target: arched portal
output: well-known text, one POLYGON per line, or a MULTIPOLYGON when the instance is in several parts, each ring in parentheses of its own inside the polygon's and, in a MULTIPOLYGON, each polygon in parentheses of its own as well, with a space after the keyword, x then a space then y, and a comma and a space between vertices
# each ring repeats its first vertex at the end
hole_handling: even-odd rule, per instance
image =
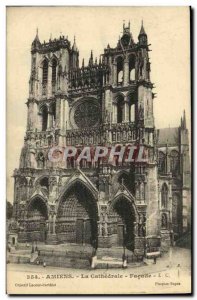
POLYGON ((56 231, 59 242, 65 242, 81 244, 89 244, 97 248, 97 225, 98 213, 96 200, 93 195, 91 191, 87 188, 85 184, 77 180, 64 194, 60 200, 60 202, 57 214, 56 231))
POLYGON ((46 241, 47 233, 47 229, 46 222, 48 218, 48 215, 47 208, 46 204, 42 198, 38 196, 33 199, 30 203, 28 207, 27 214, 27 221, 28 219, 27 226, 27 237, 28 241, 40 241, 44 242, 46 241))
POLYGON ((132 204, 130 200, 123 196, 119 197, 119 198, 112 202, 109 212, 110 227, 112 232, 110 233, 116 235, 116 242, 117 246, 121 246, 133 251, 134 249, 134 232, 135 228, 134 227, 136 219, 136 215, 132 204))

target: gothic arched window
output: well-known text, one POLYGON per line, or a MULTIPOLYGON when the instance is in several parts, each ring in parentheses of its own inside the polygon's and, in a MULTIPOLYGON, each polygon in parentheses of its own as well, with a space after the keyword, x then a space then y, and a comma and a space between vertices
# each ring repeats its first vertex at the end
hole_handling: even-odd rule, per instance
POLYGON ((172 174, 172 175, 176 175, 179 171, 179 156, 178 151, 174 150, 172 150, 170 154, 170 170, 172 174))
POLYGON ((164 183, 162 187, 161 194, 161 204, 162 208, 167 208, 168 200, 168 188, 166 184, 164 183))
POLYGON ((43 94, 46 94, 46 88, 48 80, 48 61, 45 59, 43 63, 43 69, 42 80, 43 90, 43 94))
POLYGON ((133 55, 131 55, 129 59, 129 79, 130 81, 134 81, 135 79, 135 56, 133 55))
POLYGON ((117 60, 117 79, 118 85, 121 85, 123 82, 123 59, 122 57, 118 57, 117 60))
POLYGON ((56 103, 53 103, 51 106, 51 110, 52 124, 51 124, 53 128, 56 124, 56 103))
POLYGON ((166 155, 161 151, 159 151, 158 158, 158 171, 161 173, 167 173, 165 172, 166 170, 165 171, 166 167, 166 155))
POLYGON ((117 102, 117 123, 121 123, 123 122, 123 118, 124 104, 124 98, 123 96, 119 96, 117 102))
POLYGON ((43 106, 42 111, 42 131, 46 131, 47 127, 48 119, 48 110, 46 106, 43 106))
POLYGON ((53 59, 52 64, 52 92, 55 92, 56 78, 57 63, 56 59, 53 59))
POLYGON ((136 118, 136 107, 137 97, 137 93, 129 93, 129 95, 127 97, 129 104, 129 121, 131 122, 135 122, 136 118))
POLYGON ((130 121, 131 122, 135 122, 135 105, 133 102, 130 106, 130 112, 129 110, 130 114, 130 119, 129 117, 130 121))
POLYGON ((48 61, 46 60, 44 60, 43 65, 43 74, 42 83, 45 84, 47 83, 48 79, 48 61))
POLYGON ((122 70, 118 72, 118 84, 122 84, 123 80, 123 71, 122 70))

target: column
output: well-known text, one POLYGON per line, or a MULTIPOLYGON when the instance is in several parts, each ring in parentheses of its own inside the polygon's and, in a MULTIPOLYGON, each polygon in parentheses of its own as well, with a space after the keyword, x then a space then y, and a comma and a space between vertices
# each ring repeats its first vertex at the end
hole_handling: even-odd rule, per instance
POLYGON ((117 104, 113 102, 112 105, 112 123, 117 123, 117 104))
POLYGON ((47 131, 50 127, 51 122, 50 124, 51 121, 51 116, 48 105, 47 107, 47 131))
POLYGON ((38 131, 41 131, 42 129, 42 115, 39 111, 38 113, 37 118, 37 127, 38 131))
POLYGON ((124 122, 129 122, 129 104, 127 99, 125 96, 124 103, 124 122))
POLYGON ((63 130, 64 124, 64 99, 60 99, 60 129, 63 130))
POLYGON ((125 87, 126 86, 129 84, 129 63, 128 59, 125 59, 124 64, 124 74, 123 78, 124 82, 123 81, 125 87))
POLYGON ((30 101, 27 105, 27 111, 28 109, 27 116, 27 130, 31 130, 32 128, 32 123, 31 119, 32 115, 32 104, 30 101))
POLYGON ((37 98, 38 97, 42 95, 42 69, 39 65, 38 68, 38 89, 36 89, 35 97, 37 98))
POLYGON ((56 233, 55 230, 56 216, 54 213, 53 218, 53 222, 52 233, 55 234, 56 233))
POLYGON ((48 97, 52 97, 52 67, 49 63, 48 71, 48 75, 47 90, 47 95, 48 97))
POLYGON ((52 119, 53 117, 50 111, 48 113, 48 122, 47 129, 53 128, 52 127, 52 119))
POLYGON ((61 120, 61 100, 59 97, 56 101, 56 126, 59 128, 61 124, 60 122, 61 120))
POLYGON ((38 128, 39 124, 38 123, 38 105, 35 101, 34 104, 34 128, 38 128))

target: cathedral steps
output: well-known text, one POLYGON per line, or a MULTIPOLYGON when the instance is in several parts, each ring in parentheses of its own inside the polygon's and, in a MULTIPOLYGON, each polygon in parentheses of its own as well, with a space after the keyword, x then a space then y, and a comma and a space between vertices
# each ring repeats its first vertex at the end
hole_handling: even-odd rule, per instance
MULTIPOLYGON (((102 259, 106 257, 109 257, 115 259, 123 261, 122 260, 123 252, 123 248, 121 247, 114 247, 110 248, 98 248, 97 251, 97 257, 98 259, 102 259)), ((127 249, 125 250, 125 254, 127 258, 128 263, 135 263, 141 260, 131 251, 127 249)))
POLYGON ((20 263, 24 264, 26 263, 30 263, 31 254, 31 250, 29 249, 17 249, 13 248, 12 247, 11 252, 8 252, 7 257, 7 262, 12 263, 20 263))

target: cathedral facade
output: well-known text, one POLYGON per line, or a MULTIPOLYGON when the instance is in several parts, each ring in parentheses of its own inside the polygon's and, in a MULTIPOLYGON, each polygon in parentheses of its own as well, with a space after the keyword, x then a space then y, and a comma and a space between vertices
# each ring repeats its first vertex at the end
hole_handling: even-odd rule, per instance
POLYGON ((190 180, 188 132, 184 114, 178 128, 156 129, 154 123, 153 103, 155 95, 153 91, 154 86, 150 78, 149 46, 146 32, 142 23, 137 42, 134 41, 129 25, 123 25, 123 33, 114 49, 108 45, 98 60, 93 58, 92 51, 87 65, 79 66, 79 53, 75 39, 73 44, 64 36, 41 43, 37 34, 31 46, 31 73, 29 83, 29 96, 27 100, 27 127, 20 159, 20 167, 14 171, 15 188, 14 193, 14 208, 13 217, 18 225, 18 242, 38 241, 50 244, 70 243, 91 245, 95 248, 125 247, 138 255, 144 255, 167 250, 171 243, 190 228, 190 180), (49 152, 52 147, 60 148, 59 153, 69 145, 77 148, 76 156, 80 154, 84 146, 104 146, 110 149, 115 146, 117 153, 123 147, 134 146, 143 147, 147 163, 135 160, 129 163, 116 159, 110 164, 104 159, 96 162, 83 159, 78 165, 75 158, 68 158, 65 162, 49 160, 49 152))

